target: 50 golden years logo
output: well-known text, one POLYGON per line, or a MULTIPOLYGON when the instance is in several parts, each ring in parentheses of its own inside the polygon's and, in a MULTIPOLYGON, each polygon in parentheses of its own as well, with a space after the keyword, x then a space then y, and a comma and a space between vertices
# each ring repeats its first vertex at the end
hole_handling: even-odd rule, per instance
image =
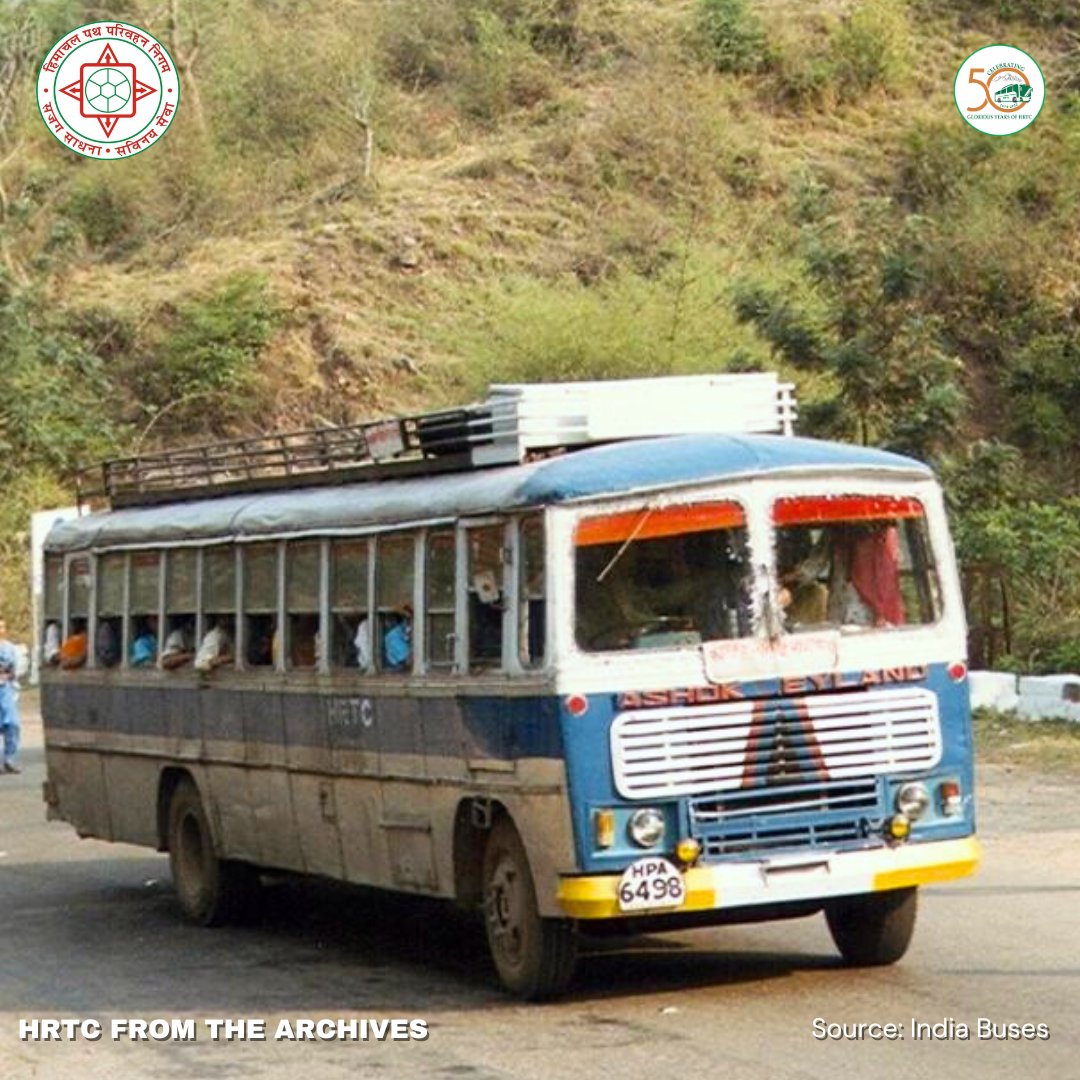
POLYGON ((155 145, 176 117, 180 90, 176 68, 167 50, 145 30, 127 23, 106 21, 81 26, 58 40, 47 52, 37 78, 38 109, 53 135, 74 153, 103 160, 128 157, 155 145))
POLYGON ((984 133, 997 136, 1011 135, 1021 131, 1033 122, 1041 110, 1045 100, 1045 81, 1039 66, 1029 54, 1013 46, 995 43, 975 51, 961 64, 954 81, 954 99, 959 112, 969 124, 984 133))

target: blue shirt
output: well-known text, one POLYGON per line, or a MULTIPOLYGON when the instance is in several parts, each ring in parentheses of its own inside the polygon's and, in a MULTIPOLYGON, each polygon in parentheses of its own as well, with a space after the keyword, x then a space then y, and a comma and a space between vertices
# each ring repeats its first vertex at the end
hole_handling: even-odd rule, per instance
POLYGON ((407 620, 403 620, 394 625, 386 632, 383 645, 385 662, 388 669, 403 669, 409 661, 411 653, 411 627, 407 620))
POLYGON ((18 660, 18 654, 13 643, 6 641, 0 641, 0 702, 6 704, 14 701, 18 686, 16 679, 18 660))
POLYGON ((156 660, 157 648, 156 636, 151 633, 146 633, 139 636, 132 642, 130 660, 132 666, 144 666, 153 664, 156 660))

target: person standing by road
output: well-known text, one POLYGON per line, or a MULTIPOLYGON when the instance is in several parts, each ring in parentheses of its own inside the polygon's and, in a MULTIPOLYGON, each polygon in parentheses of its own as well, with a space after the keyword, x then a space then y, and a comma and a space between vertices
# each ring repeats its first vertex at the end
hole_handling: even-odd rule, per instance
POLYGON ((18 690, 17 675, 18 656, 14 645, 8 640, 6 620, 0 615, 0 725, 3 741, 3 773, 19 773, 21 770, 17 764, 20 736, 20 724, 17 697, 18 690))

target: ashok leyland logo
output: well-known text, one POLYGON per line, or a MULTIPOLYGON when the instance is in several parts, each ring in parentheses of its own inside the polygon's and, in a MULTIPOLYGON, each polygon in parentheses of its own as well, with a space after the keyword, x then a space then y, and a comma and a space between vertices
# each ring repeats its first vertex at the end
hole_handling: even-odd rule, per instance
POLYGON ((997 44, 981 48, 969 56, 960 67, 954 82, 954 97, 958 109, 967 122, 980 131, 993 135, 1011 135, 1026 128, 1037 116, 1043 105, 1045 97, 1045 82, 1039 65, 1024 51, 1009 45, 997 44))
POLYGON ((103 159, 129 156, 150 147, 165 132, 175 116, 179 98, 179 83, 174 63, 165 48, 144 30, 122 22, 99 22, 80 27, 58 40, 46 54, 37 79, 38 102, 42 117, 56 138, 77 154, 103 159))

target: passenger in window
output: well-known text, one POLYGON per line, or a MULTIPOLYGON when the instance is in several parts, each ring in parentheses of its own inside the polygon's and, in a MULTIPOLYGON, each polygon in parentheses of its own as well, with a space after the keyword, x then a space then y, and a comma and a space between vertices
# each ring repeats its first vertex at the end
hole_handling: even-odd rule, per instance
POLYGON ((57 666, 60 662, 61 638, 59 625, 54 621, 50 621, 46 626, 44 636, 42 655, 43 663, 48 666, 57 666))
POLYGON ((778 599, 786 628, 821 625, 829 621, 829 588, 825 582, 829 579, 832 563, 832 552, 828 532, 824 532, 815 544, 810 529, 795 528, 782 531, 778 539, 778 599))
POLYGON ((233 660, 233 644, 231 636, 223 625, 215 623, 205 635, 195 655, 194 664, 195 669, 204 672, 211 672, 216 668, 233 660))
POLYGON ((157 653, 157 619, 151 616, 142 621, 132 642, 129 659, 132 667, 142 667, 153 666, 156 661, 157 653))
POLYGON ((809 552, 785 570, 781 563, 779 598, 789 624, 817 622, 851 626, 876 627, 901 625, 906 621, 899 579, 899 536, 895 525, 888 523, 844 524, 825 530, 809 552))
POLYGON ((162 651, 162 667, 167 670, 173 670, 189 663, 195 658, 195 651, 193 645, 193 635, 188 625, 182 624, 174 627, 167 636, 162 651))
POLYGON ((470 659, 479 662, 498 663, 502 656, 503 601, 496 574, 493 570, 481 570, 474 575, 473 588, 470 594, 470 659))
POLYGON ((88 637, 85 619, 72 620, 72 632, 61 644, 59 656, 59 663, 61 668, 67 670, 79 668, 86 663, 88 652, 88 637))
POLYGON ((98 664, 103 667, 113 667, 119 663, 121 656, 121 646, 115 620, 111 619, 100 620, 97 629, 95 648, 95 657, 98 664))
POLYGON ((391 671, 403 671, 408 667, 411 659, 411 623, 413 611, 410 604, 404 604, 395 610, 392 620, 384 635, 383 644, 383 660, 385 669, 391 671))
POLYGON ((352 643, 355 654, 356 665, 362 670, 370 668, 372 657, 370 620, 366 617, 362 617, 359 622, 352 643))
POLYGON ((899 580, 900 550, 898 530, 895 525, 878 524, 870 526, 855 527, 849 541, 848 580, 870 617, 868 621, 874 626, 901 625, 905 622, 904 609, 899 580))

